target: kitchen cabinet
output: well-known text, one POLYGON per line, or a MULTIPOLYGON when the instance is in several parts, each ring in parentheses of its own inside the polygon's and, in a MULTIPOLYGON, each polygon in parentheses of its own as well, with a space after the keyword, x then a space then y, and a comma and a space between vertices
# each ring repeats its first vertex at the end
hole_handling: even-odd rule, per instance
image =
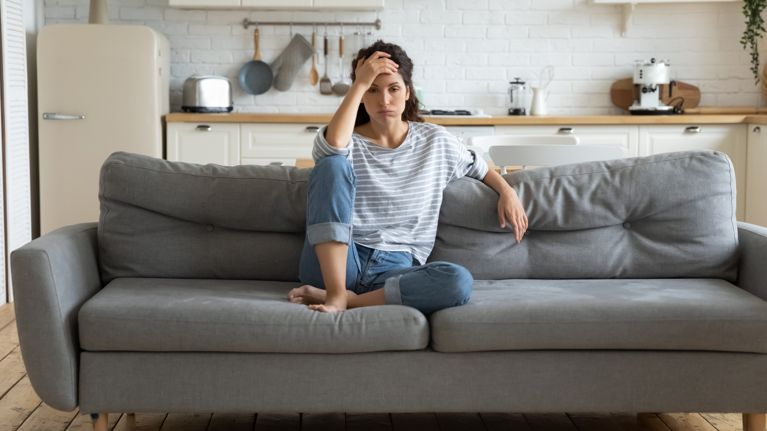
POLYGON ((169 0, 169 6, 181 8, 216 9, 226 8, 231 9, 336 9, 359 10, 375 10, 384 8, 384 0, 169 0))
POLYGON ((746 211, 746 174, 748 169, 746 160, 747 150, 747 126, 742 124, 730 125, 690 125, 665 125, 639 126, 640 156, 679 151, 696 150, 714 150, 722 152, 728 155, 732 161, 735 170, 738 200, 737 205, 737 220, 745 220, 746 211))
POLYGON ((211 163, 226 165, 255 164, 262 165, 276 164, 294 166, 311 164, 313 142, 321 124, 280 124, 200 123, 169 123, 167 134, 167 160, 204 164, 211 163))
POLYGON ((748 125, 747 145, 746 190, 746 196, 745 221, 767 227, 767 200, 764 193, 767 192, 767 170, 763 167, 767 166, 767 126, 763 125, 748 125))
POLYGON ((240 163, 240 124, 214 123, 207 124, 195 123, 168 123, 167 128, 167 160, 204 164, 211 163, 223 165, 235 165, 240 163))
POLYGON ((639 155, 638 144, 638 131, 637 126, 622 126, 608 125, 590 126, 549 125, 545 126, 495 126, 495 135, 533 135, 537 136, 546 135, 572 135, 578 137, 581 144, 590 145, 616 145, 622 148, 626 157, 633 157, 639 155))
POLYGON ((257 164, 261 165, 274 164, 280 164, 294 166, 300 161, 312 159, 312 147, 316 135, 322 124, 290 124, 241 124, 241 164, 257 164))

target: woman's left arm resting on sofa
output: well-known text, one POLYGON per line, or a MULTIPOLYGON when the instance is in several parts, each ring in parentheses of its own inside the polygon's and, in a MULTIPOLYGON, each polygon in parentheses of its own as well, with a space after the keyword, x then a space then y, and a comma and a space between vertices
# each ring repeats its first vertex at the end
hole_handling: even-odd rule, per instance
POLYGON ((499 194, 499 198, 497 208, 500 227, 505 227, 507 223, 511 224, 514 230, 517 242, 521 241, 528 227, 528 218, 516 192, 506 181, 502 176, 495 171, 491 169, 482 181, 499 194))

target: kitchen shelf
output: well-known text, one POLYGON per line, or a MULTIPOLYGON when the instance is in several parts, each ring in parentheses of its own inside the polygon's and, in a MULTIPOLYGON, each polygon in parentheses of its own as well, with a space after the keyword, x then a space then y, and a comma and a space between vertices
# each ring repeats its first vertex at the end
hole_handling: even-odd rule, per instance
POLYGON ((638 4, 659 4, 682 3, 707 3, 716 2, 720 3, 725 2, 729 2, 742 1, 740 0, 591 0, 595 4, 608 4, 623 5, 623 13, 622 32, 621 34, 624 38, 630 26, 632 16, 635 9, 638 4))

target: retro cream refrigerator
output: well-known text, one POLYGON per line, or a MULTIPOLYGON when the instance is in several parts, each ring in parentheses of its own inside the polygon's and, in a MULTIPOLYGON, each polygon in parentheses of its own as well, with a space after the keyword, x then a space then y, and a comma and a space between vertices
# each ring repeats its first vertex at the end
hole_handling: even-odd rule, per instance
POLYGON ((37 46, 39 137, 40 211, 41 234, 69 224, 97 221, 99 212, 98 194, 99 170, 104 160, 114 151, 125 151, 163 157, 163 116, 169 111, 169 44, 164 36, 148 27, 128 25, 63 24, 43 27, 39 33, 37 46))

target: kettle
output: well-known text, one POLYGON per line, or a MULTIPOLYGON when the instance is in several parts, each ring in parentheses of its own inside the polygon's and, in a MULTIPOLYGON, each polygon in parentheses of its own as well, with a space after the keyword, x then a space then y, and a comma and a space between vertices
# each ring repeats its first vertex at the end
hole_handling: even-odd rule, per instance
POLYGON ((526 83, 517 77, 515 80, 510 82, 509 93, 509 99, 510 107, 508 111, 509 115, 527 115, 528 111, 528 107, 530 100, 530 89, 526 83))

